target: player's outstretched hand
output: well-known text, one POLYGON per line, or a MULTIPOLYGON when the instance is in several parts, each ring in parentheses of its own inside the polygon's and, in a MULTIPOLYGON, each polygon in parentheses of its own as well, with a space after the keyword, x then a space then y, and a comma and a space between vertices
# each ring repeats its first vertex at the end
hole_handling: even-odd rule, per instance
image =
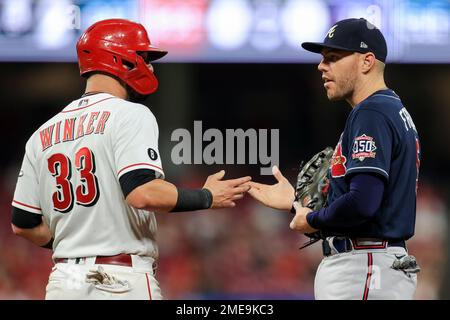
POLYGON ((247 183, 252 188, 248 191, 252 197, 259 201, 263 204, 269 207, 280 210, 284 210, 289 211, 292 207, 295 197, 295 191, 293 187, 290 183, 282 174, 278 167, 275 165, 272 169, 272 173, 278 182, 272 185, 263 184, 251 181, 247 183))
POLYGON ((225 174, 225 170, 222 170, 210 176, 209 175, 203 187, 207 189, 212 193, 213 197, 213 202, 211 208, 214 209, 235 207, 235 201, 243 198, 244 194, 249 191, 250 187, 248 184, 252 178, 249 176, 228 180, 222 180, 225 174))

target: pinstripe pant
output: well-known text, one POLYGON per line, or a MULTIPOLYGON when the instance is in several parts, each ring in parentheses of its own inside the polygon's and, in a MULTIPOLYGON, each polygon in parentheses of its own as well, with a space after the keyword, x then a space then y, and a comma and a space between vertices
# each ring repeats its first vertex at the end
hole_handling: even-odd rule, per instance
POLYGON ((356 250, 349 252, 335 254, 324 258, 318 268, 315 279, 315 299, 320 300, 413 300, 417 284, 417 274, 407 273, 400 270, 391 269, 392 264, 399 256, 407 254, 406 250, 401 247, 389 247, 384 249, 356 250))

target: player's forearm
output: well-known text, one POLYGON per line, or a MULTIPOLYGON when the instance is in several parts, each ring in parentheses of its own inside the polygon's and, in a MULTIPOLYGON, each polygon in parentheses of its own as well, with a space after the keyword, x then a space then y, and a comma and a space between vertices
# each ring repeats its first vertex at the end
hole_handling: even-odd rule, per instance
POLYGON ((138 209, 142 209, 150 211, 161 212, 170 212, 175 206, 177 202, 177 198, 178 194, 176 186, 166 181, 159 179, 155 179, 136 188, 131 192, 129 194, 126 199, 128 204, 138 209))
POLYGON ((159 179, 155 179, 134 189, 127 197, 127 203, 138 209, 142 209, 157 212, 176 212, 200 210, 210 208, 213 202, 213 197, 211 192, 205 188, 201 189, 186 189, 178 188, 174 185, 166 181, 159 179))
POLYGON ((39 225, 33 228, 20 228, 11 223, 14 234, 21 237, 26 239, 39 246, 43 246, 49 243, 52 238, 51 232, 46 223, 43 221, 39 225))
POLYGON ((352 177, 350 184, 350 191, 337 199, 328 207, 312 212, 307 215, 307 222, 316 229, 350 227, 360 225, 373 217, 380 207, 383 197, 384 187, 384 183, 381 177, 374 176, 367 174, 359 174, 352 177))

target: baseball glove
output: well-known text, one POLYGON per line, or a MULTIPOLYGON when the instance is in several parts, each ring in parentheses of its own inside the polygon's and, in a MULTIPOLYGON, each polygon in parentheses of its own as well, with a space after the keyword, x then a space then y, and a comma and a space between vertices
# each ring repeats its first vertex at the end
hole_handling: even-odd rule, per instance
MULTIPOLYGON (((327 147, 312 157, 307 163, 303 165, 303 161, 300 167, 300 171, 298 175, 295 190, 295 201, 299 202, 302 206, 307 207, 315 211, 326 205, 328 193, 329 182, 327 176, 331 161, 332 156, 334 151, 331 147, 327 147)), ((321 239, 320 232, 318 232, 311 234, 306 234, 310 239, 310 241, 304 244, 300 249, 308 246, 316 242, 321 239)))

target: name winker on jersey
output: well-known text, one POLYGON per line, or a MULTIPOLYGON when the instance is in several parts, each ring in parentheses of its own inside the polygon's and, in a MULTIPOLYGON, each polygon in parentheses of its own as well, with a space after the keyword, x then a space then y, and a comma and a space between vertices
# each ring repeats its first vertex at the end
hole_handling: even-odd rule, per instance
POLYGON ((88 135, 95 134, 104 134, 105 127, 111 113, 108 111, 95 111, 77 117, 73 117, 62 120, 52 124, 41 130, 40 131, 40 138, 42 146, 42 151, 54 145, 62 142, 73 141, 88 135))

